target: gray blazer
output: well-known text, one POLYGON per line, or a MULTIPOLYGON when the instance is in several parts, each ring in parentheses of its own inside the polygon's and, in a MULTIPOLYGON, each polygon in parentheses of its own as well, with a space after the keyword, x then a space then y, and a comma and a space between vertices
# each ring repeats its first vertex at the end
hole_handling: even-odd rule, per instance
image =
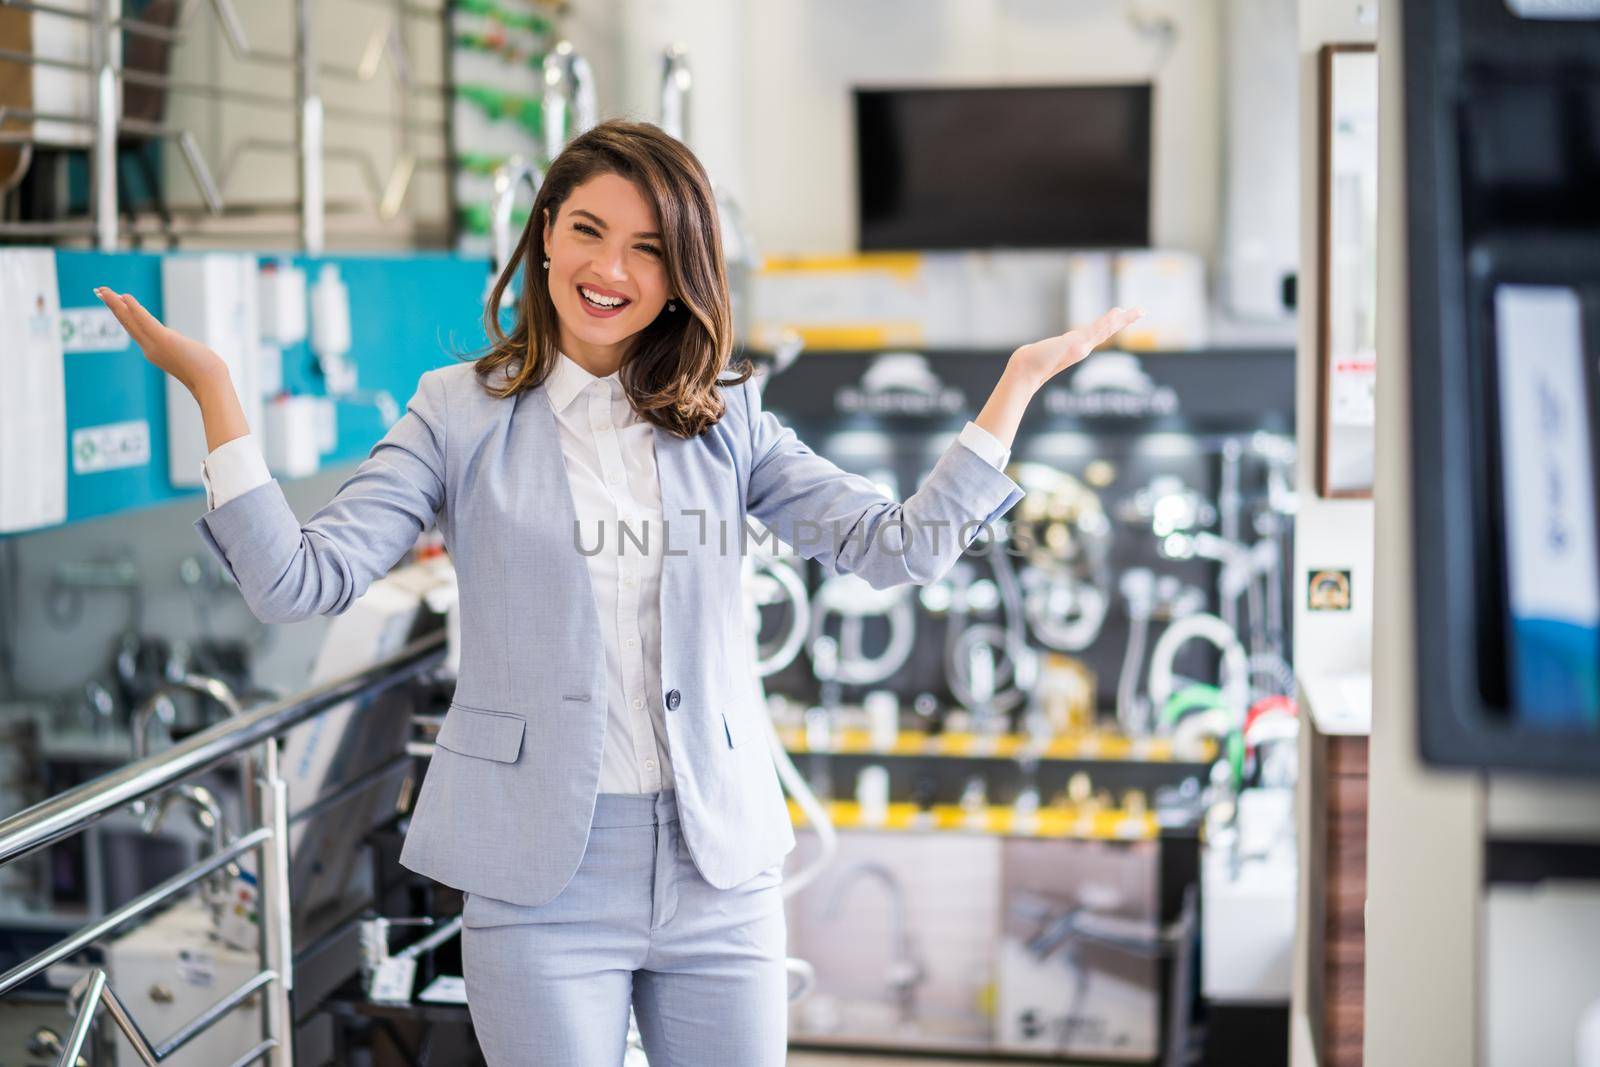
MULTIPOLYGON (((533 907, 555 897, 574 874, 584 853, 602 761, 606 688, 597 609, 575 535, 576 519, 552 408, 542 388, 495 400, 477 382, 470 362, 426 372, 404 413, 333 497, 302 525, 274 479, 205 513, 194 525, 262 621, 285 622, 344 611, 436 521, 458 574, 462 640, 457 684, 399 859, 412 870, 472 893, 533 907)), ((795 841, 759 716, 763 714, 741 599, 741 536, 748 515, 832 573, 853 572, 877 587, 931 581, 945 572, 978 530, 1021 498, 1017 485, 966 446, 954 442, 904 505, 885 498, 871 483, 814 454, 762 407, 756 386, 725 386, 726 415, 694 440, 654 431, 667 542, 661 581, 661 680, 682 830, 698 870, 714 887, 731 888, 782 859, 795 841)))

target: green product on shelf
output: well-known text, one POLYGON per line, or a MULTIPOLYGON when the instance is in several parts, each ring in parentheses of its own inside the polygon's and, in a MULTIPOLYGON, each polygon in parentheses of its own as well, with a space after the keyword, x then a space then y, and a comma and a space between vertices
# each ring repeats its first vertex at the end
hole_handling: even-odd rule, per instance
POLYGON ((552 27, 550 20, 543 16, 532 12, 521 12, 510 10, 494 0, 455 0, 454 9, 470 14, 492 19, 505 26, 526 30, 538 34, 548 34, 552 27))
POLYGON ((1230 732, 1226 738, 1226 751, 1233 788, 1236 793, 1242 788, 1245 768, 1246 746, 1242 732, 1236 730, 1230 732))
POLYGON ((454 43, 457 48, 467 49, 497 54, 506 54, 511 58, 515 57, 515 50, 503 35, 491 33, 477 33, 458 31, 454 38, 454 43))
POLYGON ((1189 713, 1227 707, 1226 699, 1220 689, 1215 686, 1204 684, 1191 684, 1181 689, 1168 698, 1160 713, 1160 720, 1166 724, 1173 724, 1189 713))
POLYGON ((520 48, 510 41, 502 34, 486 34, 466 32, 458 32, 453 40, 456 48, 478 51, 497 56, 507 63, 524 64, 536 70, 542 70, 546 53, 537 50, 520 48))
POLYGON ((491 176, 496 169, 508 161, 509 157, 505 155, 474 152, 466 152, 457 156, 457 162, 459 169, 465 172, 485 176, 491 176))
POLYGON ((542 103, 538 98, 508 92, 481 85, 460 85, 456 90, 458 96, 479 107, 493 120, 513 119, 525 128, 532 137, 539 138, 543 137, 542 103))
MULTIPOLYGON (((490 233, 492 209, 490 205, 485 203, 462 204, 459 212, 460 224, 463 230, 475 236, 485 236, 490 233)), ((512 218, 515 225, 519 228, 525 226, 532 209, 518 205, 513 207, 512 218)))

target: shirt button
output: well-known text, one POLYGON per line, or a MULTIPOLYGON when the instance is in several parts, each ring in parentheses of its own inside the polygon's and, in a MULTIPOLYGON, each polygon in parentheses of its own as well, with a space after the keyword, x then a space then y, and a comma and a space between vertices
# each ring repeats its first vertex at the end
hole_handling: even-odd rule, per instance
POLYGON ((601 420, 594 423, 593 427, 595 431, 600 432, 606 431, 611 429, 611 424, 609 421, 601 420))
POLYGON ((631 649, 637 646, 637 640, 631 637, 626 639, 625 644, 626 647, 631 649))
POLYGON ((632 702, 633 708, 638 709, 642 708, 642 699, 636 697, 632 702))
POLYGON ((656 768, 656 763, 652 760, 646 760, 643 767, 648 771, 654 771, 656 768))
POLYGON ((622 477, 621 472, 613 471, 607 475, 607 481, 614 484, 621 481, 622 477))
POLYGON ((677 689, 672 689, 666 695, 665 701, 668 711, 675 710, 679 707, 681 700, 681 695, 677 689))
POLYGON ((635 583, 635 578, 630 575, 623 578, 622 583, 625 586, 632 587, 635 583))

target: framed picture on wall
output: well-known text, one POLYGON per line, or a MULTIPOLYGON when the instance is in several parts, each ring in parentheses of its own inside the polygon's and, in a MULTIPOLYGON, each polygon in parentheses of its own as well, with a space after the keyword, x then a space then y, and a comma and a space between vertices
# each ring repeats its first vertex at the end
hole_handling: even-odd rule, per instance
POLYGON ((1318 340, 1320 371, 1317 468, 1318 492, 1323 497, 1370 497, 1373 483, 1375 418, 1377 271, 1376 247, 1378 86, 1376 52, 1371 44, 1331 44, 1320 52, 1319 135, 1319 243, 1318 340))

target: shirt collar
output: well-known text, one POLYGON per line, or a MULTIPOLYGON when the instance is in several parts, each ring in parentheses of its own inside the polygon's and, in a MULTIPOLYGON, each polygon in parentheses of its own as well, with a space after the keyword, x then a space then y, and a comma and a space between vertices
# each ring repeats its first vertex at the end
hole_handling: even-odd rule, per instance
POLYGON ((616 371, 602 379, 593 375, 563 353, 558 352, 557 359, 551 373, 544 384, 547 395, 557 412, 563 411, 573 400, 595 382, 613 383, 620 380, 616 371))

